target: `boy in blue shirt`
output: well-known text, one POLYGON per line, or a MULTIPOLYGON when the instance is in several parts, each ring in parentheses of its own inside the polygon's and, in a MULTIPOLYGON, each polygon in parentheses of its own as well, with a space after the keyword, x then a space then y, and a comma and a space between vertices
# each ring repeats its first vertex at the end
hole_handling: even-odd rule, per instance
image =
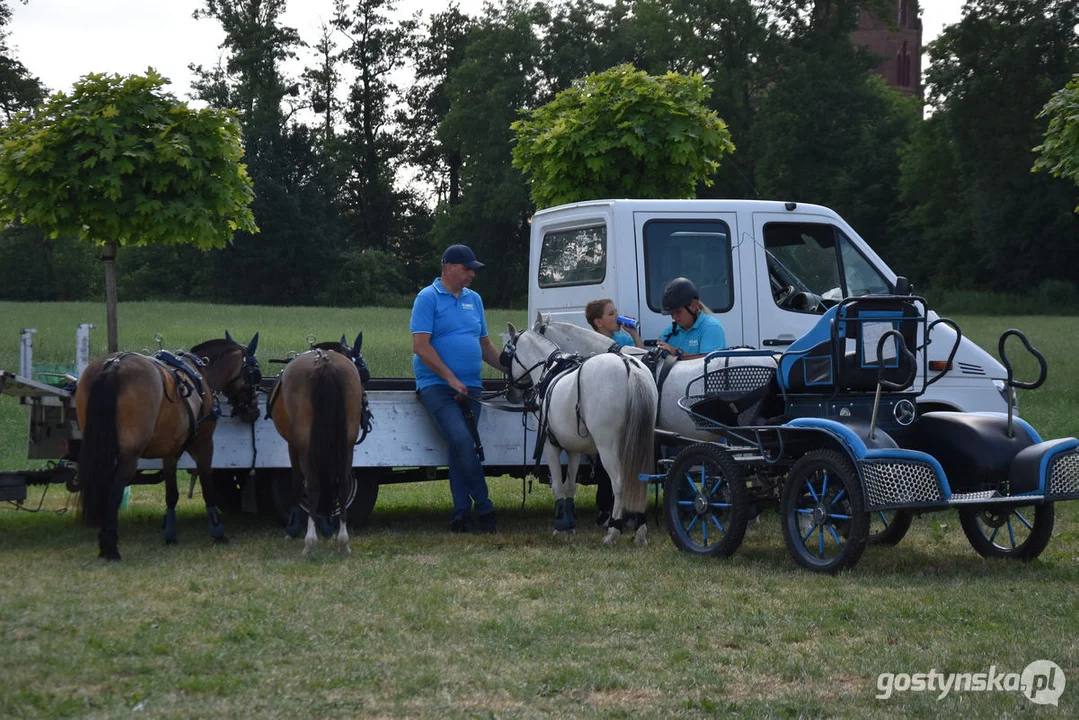
POLYGON ((449 478, 454 507, 450 528, 453 532, 468 532, 473 529, 471 517, 474 503, 479 533, 495 533, 495 518, 482 465, 477 454, 466 414, 466 408, 477 423, 482 408, 476 400, 482 391, 481 369, 484 361, 500 371, 505 371, 499 360, 500 353, 489 339, 481 297, 468 287, 474 278, 476 269, 484 267, 466 245, 452 245, 442 255, 442 275, 418 293, 414 302, 410 323, 414 353, 413 364, 418 397, 435 421, 449 446, 449 478))

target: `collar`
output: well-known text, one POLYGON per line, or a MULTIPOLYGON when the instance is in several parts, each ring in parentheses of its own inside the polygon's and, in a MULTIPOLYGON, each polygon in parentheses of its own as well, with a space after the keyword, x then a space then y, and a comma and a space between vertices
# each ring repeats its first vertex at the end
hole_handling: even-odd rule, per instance
POLYGON ((459 299, 464 297, 466 293, 473 292, 467 287, 463 287, 460 293, 456 297, 442 285, 440 277, 436 277, 433 282, 432 285, 437 293, 454 297, 459 299))

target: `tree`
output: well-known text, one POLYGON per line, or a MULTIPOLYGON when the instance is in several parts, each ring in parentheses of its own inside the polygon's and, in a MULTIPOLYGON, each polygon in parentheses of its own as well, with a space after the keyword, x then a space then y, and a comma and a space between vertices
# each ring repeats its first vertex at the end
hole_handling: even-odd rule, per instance
POLYGON ((210 109, 194 110, 161 89, 169 82, 150 68, 145 76, 89 74, 76 83, 71 94, 56 93, 33 113, 20 113, 0 134, 0 212, 5 218, 37 225, 53 237, 66 233, 104 246, 109 352, 117 350, 115 259, 118 245, 192 244, 201 248, 224 247, 236 231, 258 231, 248 206, 253 198, 252 185, 243 164, 239 125, 231 113, 210 109))
POLYGON ((511 126, 518 137, 513 153, 513 164, 532 176, 532 198, 539 207, 610 196, 655 197, 693 197, 698 182, 708 184, 723 155, 735 150, 725 123, 703 104, 709 93, 699 75, 668 74, 654 77, 627 64, 588 76, 511 126))
MULTIPOLYGON (((1075 75, 1071 81, 1053 95, 1037 117, 1049 119, 1049 126, 1045 134, 1043 143, 1033 149, 1040 154, 1034 165, 1034 170, 1048 172, 1054 176, 1067 178, 1079 185, 1079 75, 1075 75)), ((1074 210, 1079 213, 1079 204, 1074 210)))

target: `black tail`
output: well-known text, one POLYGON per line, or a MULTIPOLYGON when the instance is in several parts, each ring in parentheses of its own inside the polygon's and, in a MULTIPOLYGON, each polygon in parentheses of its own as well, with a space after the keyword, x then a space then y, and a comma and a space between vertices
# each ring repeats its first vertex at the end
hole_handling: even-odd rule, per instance
POLYGON ((108 502, 110 486, 114 481, 119 454, 119 446, 117 428, 117 379, 115 371, 104 371, 92 380, 86 412, 87 423, 83 433, 78 460, 78 471, 80 494, 79 513, 84 523, 90 527, 100 527, 105 523, 109 511, 108 502))
POLYGON ((307 480, 319 483, 319 496, 317 514, 327 517, 332 513, 333 505, 338 497, 338 484, 351 467, 352 445, 349 441, 345 389, 335 367, 327 362, 319 371, 314 390, 313 411, 309 449, 308 465, 314 477, 307 480))

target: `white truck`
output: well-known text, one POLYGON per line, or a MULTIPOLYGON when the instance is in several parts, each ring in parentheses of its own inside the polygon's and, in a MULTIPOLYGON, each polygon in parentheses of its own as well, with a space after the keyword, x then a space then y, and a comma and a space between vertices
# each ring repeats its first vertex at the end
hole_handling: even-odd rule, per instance
MULTIPOLYGON (((723 323, 729 343, 780 350, 812 327, 823 310, 847 296, 905 291, 904 283, 834 211, 819 206, 778 202, 730 200, 602 200, 550 208, 536 213, 531 224, 528 318, 540 311, 556 320, 585 325, 583 305, 596 298, 611 297, 622 314, 639 317, 643 337, 654 340, 670 320, 659 313, 664 285, 673 277, 686 276, 698 286, 701 297, 723 323)), ((445 478, 447 451, 437 429, 415 396, 412 378, 373 379, 367 388, 375 426, 353 455, 358 494, 349 511, 350 523, 363 522, 374 506, 380 484, 445 478)), ((223 416, 215 432, 214 476, 219 485, 235 489, 234 505, 250 507, 255 500, 286 518, 289 465, 286 445, 265 415, 266 394, 259 394, 264 411, 253 425, 223 416)), ((23 331, 18 374, 0 371, 0 393, 17 396, 30 410, 28 457, 34 459, 74 458, 73 445, 80 437, 70 392, 32 380, 32 331, 23 331)), ((923 409, 1006 411, 1013 394, 1006 390, 1004 368, 982 349, 964 338, 949 374, 919 399, 923 409)), ((523 477, 533 464, 537 425, 529 416, 487 408, 481 415, 479 430, 489 474, 523 477)), ((50 470, 0 473, 0 499, 22 500, 28 484, 65 481, 74 475, 69 463, 50 470)), ((943 362, 955 338, 946 327, 937 326, 929 360, 943 362)), ((88 326, 78 327, 78 367, 88 363, 88 326)), ((159 461, 143 460, 144 482, 155 482, 159 461)), ((486 381, 489 389, 499 388, 501 381, 486 381)), ((179 467, 193 467, 185 454, 179 467)))
MULTIPOLYGON (((612 298, 620 314, 639 318, 642 338, 655 340, 671 320, 661 314, 661 298, 666 283, 679 275, 695 282, 702 300, 723 324, 729 345, 773 349, 778 352, 811 329, 826 309, 845 298, 870 294, 907 294, 909 287, 840 216, 826 207, 790 202, 738 200, 668 200, 622 199, 584 202, 541 210, 532 217, 529 272, 528 318, 549 314, 553 320, 586 326, 584 307, 591 299, 612 298)), ((963 338, 949 373, 919 398, 919 410, 1006 411, 1015 394, 1006 387, 1004 366, 970 340, 963 338)), ((930 370, 941 369, 955 341, 954 330, 938 324, 929 351, 930 370)))

